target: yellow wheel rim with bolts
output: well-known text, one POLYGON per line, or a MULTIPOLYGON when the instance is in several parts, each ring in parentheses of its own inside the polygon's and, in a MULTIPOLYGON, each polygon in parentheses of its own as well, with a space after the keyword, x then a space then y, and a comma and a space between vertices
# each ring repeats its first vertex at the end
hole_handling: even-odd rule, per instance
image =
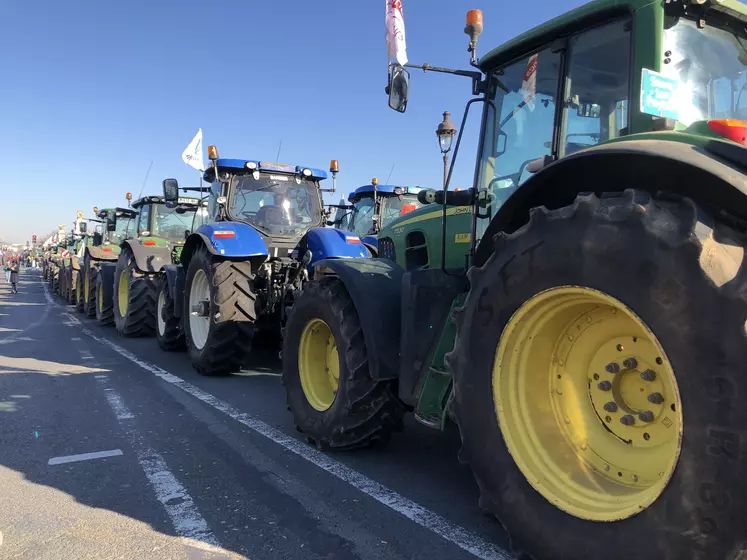
POLYGON ((120 316, 124 317, 126 315, 128 306, 128 295, 129 297, 128 288, 128 272, 125 270, 123 270, 120 275, 118 289, 118 300, 119 310, 120 316))
POLYGON ((681 449, 682 413, 679 392, 673 369, 655 335, 632 310, 608 294, 584 287, 566 286, 539 293, 523 304, 510 320, 501 337, 493 368, 493 395, 499 424, 509 451, 528 482, 551 503, 575 517, 596 521, 623 520, 645 509, 658 498, 673 475, 681 449))
POLYGON ((338 392, 340 371, 337 345, 333 334, 328 325, 322 319, 313 319, 307 324, 302 333, 300 341, 298 365, 301 384, 307 400, 312 407, 319 411, 327 411, 332 405, 338 392))

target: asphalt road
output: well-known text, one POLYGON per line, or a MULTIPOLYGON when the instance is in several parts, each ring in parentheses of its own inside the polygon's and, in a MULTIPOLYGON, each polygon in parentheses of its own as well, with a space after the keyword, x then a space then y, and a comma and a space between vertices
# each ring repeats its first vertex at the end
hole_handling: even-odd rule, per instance
POLYGON ((17 296, 0 278, 0 544, 0 558, 56 559, 171 558, 328 559, 394 560, 399 559, 508 559, 507 540, 499 524, 479 511, 476 486, 468 469, 458 463, 459 436, 455 429, 442 434, 411 421, 389 444, 347 453, 324 453, 307 444, 294 428, 279 377, 279 361, 271 356, 240 375, 211 379, 196 374, 184 353, 163 353, 154 339, 124 339, 50 296, 38 270, 22 270, 17 296))

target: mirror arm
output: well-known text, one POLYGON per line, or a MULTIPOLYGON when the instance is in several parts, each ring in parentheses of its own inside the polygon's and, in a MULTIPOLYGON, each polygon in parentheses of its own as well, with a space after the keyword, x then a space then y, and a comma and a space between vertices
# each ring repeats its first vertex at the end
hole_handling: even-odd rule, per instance
MULTIPOLYGON (((472 78, 472 90, 473 95, 478 95, 485 91, 486 83, 481 72, 474 71, 453 69, 433 66, 427 63, 420 65, 411 64, 407 63, 404 67, 416 69, 421 69, 425 72, 432 72, 445 73, 472 78)), ((498 79, 494 77, 497 86, 506 93, 510 93, 510 90, 498 79)))

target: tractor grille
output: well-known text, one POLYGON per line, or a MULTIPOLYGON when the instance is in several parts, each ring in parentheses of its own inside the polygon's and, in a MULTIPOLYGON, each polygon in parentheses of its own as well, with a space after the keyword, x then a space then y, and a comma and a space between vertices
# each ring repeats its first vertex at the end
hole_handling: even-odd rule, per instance
POLYGON ((396 260, 396 256, 395 247, 393 242, 391 238, 385 237, 378 240, 378 249, 380 257, 394 261, 396 260))

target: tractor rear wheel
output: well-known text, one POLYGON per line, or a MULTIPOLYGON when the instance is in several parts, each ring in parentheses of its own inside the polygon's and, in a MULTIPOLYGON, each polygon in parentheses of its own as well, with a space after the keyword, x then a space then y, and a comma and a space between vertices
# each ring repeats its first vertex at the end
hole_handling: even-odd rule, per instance
POLYGON ((496 515, 509 532, 514 548, 536 559, 607 558, 735 559, 747 541, 747 486, 743 483, 747 454, 741 446, 747 427, 747 409, 738 403, 747 392, 747 276, 745 266, 746 236, 713 219, 688 199, 653 199, 647 194, 631 190, 602 196, 580 194, 573 205, 556 210, 533 208, 529 223, 511 235, 497 234, 493 253, 484 265, 470 270, 471 288, 463 306, 455 312, 457 338, 447 363, 454 376, 454 411, 464 443, 460 457, 471 465, 481 491, 480 507, 496 515))
POLYGON ((256 297, 252 289, 253 274, 250 262, 225 260, 213 257, 205 248, 200 248, 190 259, 186 277, 184 295, 184 319, 185 339, 193 367, 202 375, 210 376, 225 375, 239 370, 246 362, 250 351, 256 318, 255 305, 256 297))
POLYGON ((114 320, 113 297, 111 296, 112 286, 106 287, 104 284, 104 275, 100 273, 96 275, 95 286, 96 295, 95 312, 97 322, 101 325, 105 326, 114 325, 114 320))
POLYGON ((76 276, 75 289, 75 302, 76 310, 82 313, 84 310, 84 304, 86 299, 86 295, 83 288, 83 280, 85 276, 84 272, 82 271, 75 271, 74 274, 76 276))
POLYGON ((87 256, 84 262, 82 288, 80 298, 83 303, 83 312, 89 317, 94 317, 96 314, 97 292, 96 288, 97 276, 97 270, 91 261, 87 256))
POLYGON ((359 318, 354 305, 342 282, 336 278, 307 282, 291 309, 283 335, 283 380, 286 390, 288 407, 292 411, 297 428, 320 448, 346 449, 364 446, 375 441, 387 441, 394 431, 401 431, 405 409, 396 396, 396 390, 391 381, 376 381, 370 377, 367 353, 359 318))
POLYGON ((130 250, 124 249, 119 255, 114 274, 114 316, 116 329, 119 334, 126 337, 149 336, 155 332, 155 304, 156 294, 154 274, 142 272, 138 270, 134 256, 130 250))
POLYGON ((175 316, 174 301, 170 294, 168 282, 165 274, 162 275, 159 283, 156 310, 156 334, 159 346, 166 351, 180 350, 185 348, 185 340, 184 333, 180 324, 180 319, 175 316))

